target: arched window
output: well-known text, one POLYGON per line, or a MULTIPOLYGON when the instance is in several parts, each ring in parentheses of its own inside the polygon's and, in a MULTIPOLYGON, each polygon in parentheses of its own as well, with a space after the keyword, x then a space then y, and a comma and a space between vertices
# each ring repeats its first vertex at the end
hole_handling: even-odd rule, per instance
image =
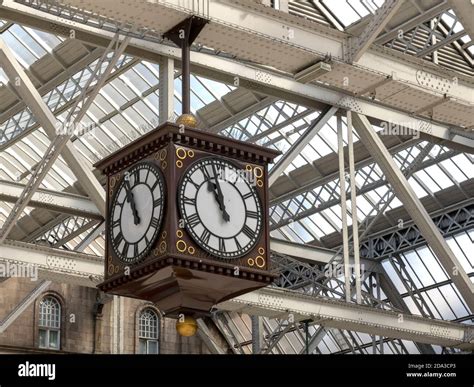
POLYGON ((46 296, 41 301, 39 305, 39 348, 56 349, 60 349, 60 339, 61 317, 61 306, 57 299, 51 296, 46 296))
POLYGON ((159 319, 158 315, 152 308, 147 308, 142 310, 139 317, 139 328, 138 326, 139 334, 139 354, 157 354, 159 349, 158 347, 159 331, 159 319))

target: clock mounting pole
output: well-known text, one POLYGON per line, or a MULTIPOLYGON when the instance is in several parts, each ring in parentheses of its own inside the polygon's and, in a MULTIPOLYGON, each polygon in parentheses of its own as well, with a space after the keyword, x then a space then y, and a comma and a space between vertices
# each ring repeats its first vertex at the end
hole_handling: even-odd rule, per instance
POLYGON ((186 126, 195 127, 197 123, 195 117, 191 115, 190 102, 190 49, 192 44, 204 27, 208 22, 208 20, 197 16, 191 16, 178 24, 162 35, 167 39, 170 40, 182 49, 182 115, 178 118, 177 123, 182 123, 186 126))

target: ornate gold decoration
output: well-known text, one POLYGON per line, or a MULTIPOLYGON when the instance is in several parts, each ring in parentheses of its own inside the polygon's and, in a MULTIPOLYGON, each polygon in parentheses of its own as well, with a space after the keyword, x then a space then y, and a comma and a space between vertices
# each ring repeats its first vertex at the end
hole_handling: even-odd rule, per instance
POLYGON ((109 184, 110 188, 114 188, 116 184, 116 180, 115 176, 112 176, 110 179, 109 184))
POLYGON ((194 255, 195 251, 194 247, 190 246, 189 245, 188 250, 189 254, 194 255))
POLYGON ((195 152, 193 150, 189 149, 187 152, 188 157, 193 158, 195 156, 195 152))
POLYGON ((176 150, 176 155, 179 159, 183 160, 187 157, 187 153, 185 149, 180 147, 179 146, 176 150))
POLYGON ((257 186, 261 188, 262 186, 263 188, 263 181, 259 179, 258 179, 256 183, 257 186))
POLYGON ((263 247, 259 247, 258 250, 259 254, 262 255, 265 253, 265 249, 263 247))
POLYGON ((263 169, 260 167, 255 167, 253 170, 254 174, 257 178, 261 178, 263 175, 263 169))
POLYGON ((188 316, 183 316, 179 318, 178 319, 176 323, 176 329, 177 331, 181 336, 188 337, 195 335, 198 329, 197 321, 192 317, 188 316))
POLYGON ((247 262, 249 266, 254 266, 255 262, 253 258, 248 258, 247 262))
POLYGON ((178 240, 176 243, 176 247, 178 251, 182 253, 185 252, 187 248, 187 244, 182 240, 178 240))
POLYGON ((192 128, 196 128, 198 124, 197 118, 194 115, 190 114, 183 114, 177 118, 176 123, 176 124, 181 125, 192 128))
POLYGON ((178 160, 176 161, 176 165, 178 168, 182 168, 183 164, 184 163, 180 160, 178 160))
POLYGON ((182 230, 177 230, 176 232, 176 236, 179 238, 182 238, 183 237, 183 233, 182 230))
POLYGON ((167 232, 165 231, 163 231, 161 237, 163 239, 165 239, 167 236, 167 232))
POLYGON ((167 165, 167 161, 165 160, 166 161, 162 161, 161 164, 162 169, 166 169, 167 165))
POLYGON ((263 268, 265 265, 265 259, 261 256, 257 256, 255 259, 255 263, 259 268, 263 268))
POLYGON ((252 166, 247 164, 245 167, 245 170, 250 172, 251 170, 252 172, 252 166))
POLYGON ((160 253, 164 253, 166 251, 167 245, 166 241, 161 241, 161 242, 159 246, 159 251, 160 253))
POLYGON ((118 265, 115 265, 115 273, 118 273, 120 268, 119 267, 118 265))
POLYGON ((113 275, 114 271, 114 266, 113 264, 109 264, 108 267, 108 273, 109 275, 113 275))
POLYGON ((163 161, 165 160, 167 155, 167 151, 166 149, 162 149, 159 153, 159 158, 162 162, 163 161))

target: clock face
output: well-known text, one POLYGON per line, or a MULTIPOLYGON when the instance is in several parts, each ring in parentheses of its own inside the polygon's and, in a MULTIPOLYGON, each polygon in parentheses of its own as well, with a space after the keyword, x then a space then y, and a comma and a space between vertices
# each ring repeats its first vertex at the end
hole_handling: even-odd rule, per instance
POLYGON ((165 194, 164 178, 157 165, 147 162, 140 162, 126 171, 114 196, 111 204, 109 218, 109 230, 111 244, 116 254, 122 262, 131 263, 136 262, 145 257, 153 245, 158 235, 163 218, 165 194))
POLYGON ((232 163, 224 159, 209 157, 197 161, 190 166, 182 177, 178 190, 178 204, 181 216, 185 223, 185 227, 192 238, 202 249, 215 256, 228 259, 241 257, 250 251, 258 242, 262 228, 263 210, 257 193, 254 187, 245 175, 245 171, 237 167, 232 163))

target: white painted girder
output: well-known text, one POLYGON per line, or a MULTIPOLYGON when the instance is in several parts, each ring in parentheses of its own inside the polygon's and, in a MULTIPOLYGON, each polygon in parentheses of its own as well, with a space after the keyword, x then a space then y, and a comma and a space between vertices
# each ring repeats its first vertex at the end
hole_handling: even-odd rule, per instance
POLYGON ((354 127, 359 135, 360 139, 367 149, 386 177, 397 197, 403 204, 406 210, 410 215, 428 244, 435 254, 448 275, 456 286, 471 311, 474 311, 474 286, 469 277, 463 268, 453 251, 449 246, 406 178, 400 170, 380 138, 372 127, 367 118, 362 115, 354 113, 353 118, 354 127))
MULTIPOLYGON (((393 122, 413 128, 421 127, 422 132, 430 136, 439 138, 474 149, 474 140, 449 131, 452 125, 430 122, 422 118, 414 117, 411 113, 400 109, 382 105, 369 99, 353 96, 342 90, 334 90, 324 87, 320 84, 302 84, 296 81, 290 76, 283 75, 263 68, 257 68, 245 63, 240 63, 213 55, 196 52, 191 52, 192 69, 195 73, 225 82, 233 83, 236 76, 241 80, 241 86, 272 96, 308 106, 315 106, 315 101, 341 107, 352 107, 362 114, 377 120, 393 122)), ((76 30, 76 38, 93 45, 106 46, 113 37, 113 33, 79 23, 61 19, 55 16, 35 10, 29 7, 6 0, 3 5, 7 11, 5 15, 12 20, 46 30, 51 29, 51 23, 76 30)), ((429 63, 420 59, 403 57, 403 62, 398 54, 390 50, 381 48, 365 53, 356 67, 374 66, 387 72, 386 77, 396 71, 398 79, 406 86, 417 85, 416 89, 423 89, 418 85, 419 71, 420 67, 436 73, 429 63)), ((128 53, 149 60, 159 60, 158 55, 180 59, 180 49, 139 39, 132 39, 130 43, 128 53)), ((330 53, 332 44, 324 39, 342 42, 346 35, 333 30, 329 30, 311 22, 311 29, 307 28, 304 34, 307 40, 318 47, 326 47, 330 53)), ((473 97, 471 88, 461 82, 453 89, 460 99, 473 97)), ((283 13, 278 13, 279 18, 290 17, 283 13)), ((272 16, 273 23, 279 23, 272 12, 272 16)), ((282 19, 277 26, 282 27, 282 19)), ((306 26, 305 21, 297 19, 306 26)))
POLYGON ((9 240, 5 240, 0 247, 0 264, 18 265, 17 267, 29 268, 27 266, 36 266, 38 270, 39 278, 64 283, 72 284, 89 287, 94 287, 103 280, 104 267, 103 258, 96 256, 46 247, 33 244, 9 240))
MULTIPOLYGON (((38 189, 33 195, 29 203, 29 206, 39 208, 43 208, 61 213, 65 213, 73 215, 77 215, 88 218, 97 219, 102 219, 102 216, 96 206, 89 198, 80 195, 43 189, 38 189)), ((15 203, 18 199, 24 188, 24 184, 5 181, 0 181, 0 200, 6 202, 15 203)))
MULTIPOLYGON (((337 251, 329 249, 287 241, 275 238, 270 238, 270 245, 271 251, 276 252, 274 253, 285 255, 301 261, 319 264, 326 264, 334 260, 334 256, 336 262, 340 262, 342 257, 340 253, 338 255, 337 251)), ((381 272, 380 263, 366 259, 361 259, 361 263, 364 267, 364 270, 372 272, 381 272)), ((350 257, 350 263, 353 264, 353 257, 350 257)))
POLYGON ((295 321, 311 318, 324 327, 344 329, 392 338, 397 338, 430 344, 470 350, 474 349, 474 328, 466 325, 393 312, 336 300, 332 300, 308 296, 298 292, 271 288, 267 287, 218 304, 217 308, 223 310, 262 316, 270 318, 288 318, 289 314, 293 314, 295 321))
MULTIPOLYGON (((0 62, 5 73, 10 80, 15 80, 19 85, 16 89, 37 120, 41 125, 50 139, 54 139, 57 135, 57 120, 41 97, 29 78, 11 53, 10 50, 0 38, 0 62)), ((62 156, 82 186, 99 210, 101 214, 105 215, 105 192, 101 185, 93 174, 91 169, 77 151, 70 140, 62 150, 62 156)))
MULTIPOLYGON (((327 327, 345 329, 420 342, 464 349, 474 349, 474 335, 472 327, 460 324, 405 315, 365 306, 308 296, 301 293, 273 288, 264 288, 216 305, 218 309, 243 312, 252 315, 259 315, 271 318, 288 316, 289 313, 293 313, 296 321, 309 318, 319 319, 319 324, 327 327)), ((25 265, 38 265, 39 277, 43 279, 95 288, 103 277, 103 258, 96 256, 50 248, 21 242, 6 240, 0 248, 0 263, 13 263, 25 265)))

